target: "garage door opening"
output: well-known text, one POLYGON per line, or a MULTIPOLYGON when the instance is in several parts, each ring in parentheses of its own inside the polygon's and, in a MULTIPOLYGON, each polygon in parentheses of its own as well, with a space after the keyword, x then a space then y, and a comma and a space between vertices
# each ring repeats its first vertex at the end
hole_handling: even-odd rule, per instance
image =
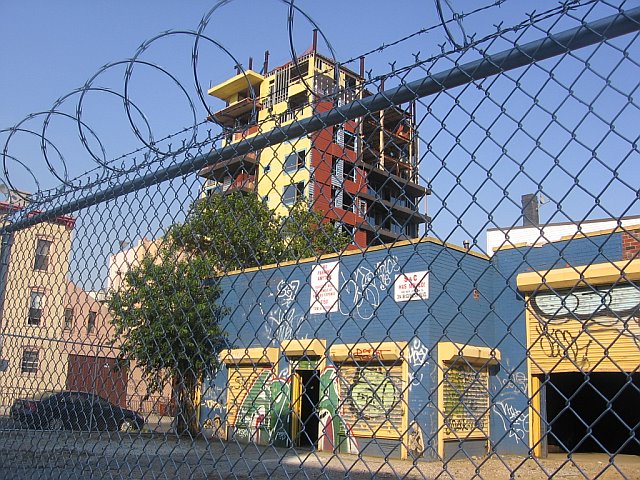
POLYGON ((640 374, 612 373, 591 373, 586 376, 582 373, 560 373, 549 375, 545 388, 546 396, 547 440, 549 452, 600 452, 609 453, 640 454, 640 438, 633 436, 640 434, 640 374))
POLYGON ((297 378, 294 380, 297 384, 297 390, 293 399, 294 409, 294 414, 293 419, 296 424, 294 427, 294 442, 296 446, 305 447, 315 447, 318 438, 319 424, 319 420, 317 416, 320 390, 319 379, 319 372, 316 370, 297 370, 295 374, 297 378))

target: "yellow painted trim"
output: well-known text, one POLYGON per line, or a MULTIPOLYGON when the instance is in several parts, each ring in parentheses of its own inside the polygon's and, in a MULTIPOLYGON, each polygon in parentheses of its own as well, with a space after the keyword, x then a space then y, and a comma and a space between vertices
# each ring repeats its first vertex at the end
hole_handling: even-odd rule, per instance
MULTIPOLYGON (((635 224, 622 227, 616 227, 612 229, 607 229, 590 232, 577 232, 571 235, 565 235, 556 240, 550 242, 548 241, 533 244, 527 242, 509 243, 493 248, 493 252, 525 247, 539 248, 553 243, 603 235, 609 235, 615 233, 622 233, 632 231, 640 228, 640 224, 635 224)), ((540 226, 539 229, 545 228, 547 226, 540 226)), ((553 226, 551 223, 549 227, 553 226)))
POLYGON ((403 360, 407 359, 405 354, 408 353, 407 342, 403 341, 401 342, 385 342, 373 343, 365 342, 354 344, 333 345, 330 349, 330 357, 335 362, 350 362, 367 361, 373 358, 377 358, 381 362, 403 360))
POLYGON ((247 268, 243 270, 233 270, 218 276, 230 276, 234 275, 278 268, 287 266, 304 264, 352 255, 356 255, 373 252, 381 250, 390 250, 409 245, 416 245, 424 243, 430 243, 443 246, 469 255, 480 259, 489 260, 489 256, 476 252, 472 251, 460 246, 442 241, 432 237, 422 237, 424 238, 406 240, 370 247, 363 249, 349 250, 339 253, 333 253, 327 254, 317 257, 312 257, 255 267, 247 268))
POLYGON ((501 354, 499 350, 486 347, 481 347, 450 342, 438 342, 438 356, 442 361, 451 363, 456 361, 457 359, 464 358, 465 361, 471 364, 479 364, 483 366, 495 365, 499 363, 501 359, 501 354))
POLYGON ((279 349, 271 347, 267 348, 257 347, 252 348, 228 349, 222 351, 219 356, 221 362, 227 365, 273 365, 277 364, 279 356, 279 349))
MULTIPOLYGON (((530 244, 526 242, 513 243, 509 242, 501 245, 492 249, 494 253, 495 252, 503 250, 506 250, 520 248, 529 246, 532 247, 540 247, 544 245, 547 245, 549 243, 539 244, 530 244)), ((505 242, 507 242, 506 239, 505 242)))
POLYGON ((326 339, 305 339, 303 340, 293 339, 282 342, 282 352, 286 357, 291 358, 309 356, 324 357, 326 350, 326 339))
POLYGON ((529 446, 532 450, 533 455, 539 458, 543 456, 542 445, 542 432, 541 428, 543 420, 540 415, 541 409, 541 396, 540 392, 541 384, 539 377, 528 374, 528 386, 531 396, 531 400, 529 408, 529 417, 530 421, 529 430, 529 446))
POLYGON ((207 93, 212 96, 225 100, 232 96, 234 94, 246 89, 249 85, 254 86, 259 85, 266 78, 252 70, 245 70, 244 73, 241 73, 209 89, 207 93))
POLYGON ((640 259, 594 264, 536 272, 521 273, 517 277, 517 288, 523 292, 530 292, 552 288, 558 289, 571 288, 590 285, 613 284, 631 280, 631 281, 640 280, 640 259))
POLYGON ((440 349, 438 344, 437 366, 436 364, 437 372, 437 450, 440 460, 444 461, 444 399, 444 363, 441 357, 440 349))
POLYGON ((577 232, 572 235, 561 236, 560 241, 565 241, 580 238, 584 238, 603 235, 617 233, 625 233, 639 229, 640 229, 640 224, 627 225, 629 226, 618 227, 611 229, 602 230, 591 232, 577 232))
POLYGON ((402 460, 406 460, 408 456, 409 426, 409 420, 408 416, 409 406, 409 390, 408 386, 409 372, 409 367, 408 362, 404 361, 402 364, 402 377, 403 381, 402 404, 402 431, 404 432, 401 436, 400 456, 402 460))
POLYGON ((302 386, 301 377, 295 370, 290 374, 291 380, 291 417, 290 421, 291 435, 291 442, 294 446, 298 446, 300 429, 302 398, 302 386))

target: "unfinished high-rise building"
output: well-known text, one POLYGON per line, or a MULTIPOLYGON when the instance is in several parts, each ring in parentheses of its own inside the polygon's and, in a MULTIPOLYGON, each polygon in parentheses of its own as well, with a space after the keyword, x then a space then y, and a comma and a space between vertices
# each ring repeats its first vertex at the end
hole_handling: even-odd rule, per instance
MULTIPOLYGON (((427 189, 419 184, 418 165, 418 139, 415 122, 415 103, 385 109, 368 115, 254 152, 232 158, 201 170, 200 175, 206 178, 205 194, 226 193, 238 190, 256 192, 270 208, 284 216, 296 202, 303 200, 336 226, 352 236, 354 246, 363 247, 419 237, 419 225, 429 221, 425 212, 427 189)), ((223 127, 226 146, 373 94, 364 86, 364 59, 361 59, 359 74, 317 53, 315 33, 313 47, 294 61, 269 70, 267 52, 261 74, 253 70, 252 66, 208 90, 208 94, 224 101, 226 105, 212 115, 212 119, 223 127)))

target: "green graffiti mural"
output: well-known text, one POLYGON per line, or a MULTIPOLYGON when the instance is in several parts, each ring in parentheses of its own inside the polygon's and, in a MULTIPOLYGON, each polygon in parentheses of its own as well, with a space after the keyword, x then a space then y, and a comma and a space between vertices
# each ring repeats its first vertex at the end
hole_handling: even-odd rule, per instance
POLYGON ((267 439, 268 435, 270 418, 267 414, 271 409, 271 394, 272 374, 270 370, 263 370, 257 377, 247 392, 239 408, 236 420, 236 429, 235 434, 238 439, 259 443, 264 443, 267 439))
POLYGON ((276 446, 285 447, 289 446, 289 437, 290 427, 289 416, 291 405, 291 392, 290 383, 284 378, 277 378, 272 381, 271 388, 271 393, 273 401, 270 413, 271 421, 270 438, 270 442, 276 446))
POLYGON ((338 442, 338 437, 341 425, 340 417, 337 414, 338 407, 340 399, 337 387, 338 383, 336 373, 334 368, 329 367, 324 369, 320 376, 320 385, 321 393, 318 406, 319 430, 319 435, 318 448, 325 451, 331 451, 335 449, 338 442))

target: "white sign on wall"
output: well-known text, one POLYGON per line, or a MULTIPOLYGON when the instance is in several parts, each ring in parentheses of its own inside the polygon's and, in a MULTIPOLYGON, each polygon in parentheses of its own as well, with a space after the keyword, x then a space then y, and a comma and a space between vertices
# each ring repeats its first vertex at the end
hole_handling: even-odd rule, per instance
POLYGON ((320 314, 330 312, 335 312, 338 310, 339 272, 339 262, 330 262, 314 266, 311 273, 310 288, 311 286, 310 314, 320 314))
POLYGON ((428 300, 429 292, 428 271, 420 271, 418 272, 412 272, 396 275, 394 286, 394 300, 398 302, 414 300, 428 300))

